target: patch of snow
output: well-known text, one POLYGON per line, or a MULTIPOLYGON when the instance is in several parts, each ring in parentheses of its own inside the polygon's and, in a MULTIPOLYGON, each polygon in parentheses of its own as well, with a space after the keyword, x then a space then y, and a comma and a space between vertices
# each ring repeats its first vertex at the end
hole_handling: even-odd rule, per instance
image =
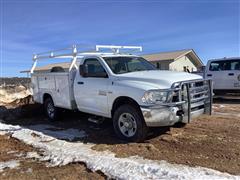
POLYGON ((14 154, 18 152, 19 151, 8 151, 7 154, 14 154))
POLYGON ((230 116, 240 117, 240 114, 230 113, 218 112, 214 112, 215 115, 228 116, 229 116, 232 117, 230 116))
POLYGON ((33 172, 32 168, 28 168, 26 171, 26 173, 32 173, 33 172))
POLYGON ((26 155, 23 153, 18 153, 20 154, 16 154, 13 156, 20 158, 20 157, 24 157, 26 155))
POLYGON ((84 162, 91 170, 95 171, 99 170, 109 177, 119 179, 179 179, 177 180, 195 179, 199 180, 203 179, 220 180, 218 179, 240 180, 240 176, 236 176, 214 170, 208 168, 198 167, 191 167, 184 165, 175 164, 171 164, 165 161, 159 161, 147 160, 139 157, 119 158, 115 157, 115 154, 107 151, 103 152, 98 152, 91 149, 92 145, 79 142, 70 142, 62 140, 57 139, 48 135, 44 133, 29 129, 25 128, 19 128, 17 125, 15 129, 13 128, 15 127, 10 125, 8 129, 7 126, 0 123, 0 132, 7 133, 11 132, 12 137, 16 138, 43 151, 43 156, 39 159, 45 161, 45 160, 50 161, 51 166, 59 166, 74 162, 84 162), (51 141, 46 142, 45 139, 51 139, 51 141), (5 129, 1 129, 2 126, 5 129), (34 136, 31 134, 35 134, 34 136))
POLYGON ((30 158, 40 159, 41 158, 39 154, 36 152, 28 152, 26 156, 26 158, 32 159, 30 158))
POLYGON ((9 134, 7 133, 12 133, 13 131, 17 131, 23 129, 19 126, 15 126, 4 124, 1 122, 0 123, 0 135, 9 134))
POLYGON ((4 133, 9 132, 20 130, 23 128, 17 125, 12 125, 1 123, 0 124, 0 131, 4 133))
POLYGON ((8 168, 12 169, 18 167, 20 165, 19 162, 20 161, 12 160, 10 161, 4 162, 0 162, 0 172, 4 171, 4 169, 8 168))
POLYGON ((227 105, 218 104, 213 104, 213 108, 218 109, 227 107, 225 106, 227 105))

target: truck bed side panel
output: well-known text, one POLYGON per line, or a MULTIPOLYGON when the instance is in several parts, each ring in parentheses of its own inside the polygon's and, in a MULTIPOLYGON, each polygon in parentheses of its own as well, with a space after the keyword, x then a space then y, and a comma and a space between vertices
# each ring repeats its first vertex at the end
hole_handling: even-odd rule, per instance
POLYGON ((50 89, 54 90, 55 89, 55 85, 54 76, 51 76, 48 75, 44 76, 38 76, 39 88, 42 89, 50 89))
POLYGON ((71 103, 70 90, 71 82, 69 82, 69 76, 63 75, 57 75, 59 76, 55 76, 56 89, 55 96, 55 105, 60 107, 64 107, 70 109, 71 109, 71 103))
POLYGON ((31 83, 33 91, 33 98, 35 102, 40 103, 41 103, 41 98, 39 92, 38 80, 38 76, 32 76, 31 79, 31 83))
POLYGON ((68 77, 73 74, 69 73, 40 73, 38 74, 34 74, 32 77, 32 81, 33 85, 37 88, 34 91, 34 101, 36 102, 43 103, 43 97, 45 93, 50 94, 53 100, 56 107, 59 107, 69 109, 73 109, 74 107, 73 91, 72 86, 73 77, 68 77))

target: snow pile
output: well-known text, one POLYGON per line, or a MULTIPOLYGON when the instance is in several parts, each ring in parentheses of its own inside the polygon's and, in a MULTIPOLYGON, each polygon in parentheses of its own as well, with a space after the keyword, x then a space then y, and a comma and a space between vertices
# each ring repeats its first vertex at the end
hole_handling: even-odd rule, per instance
POLYGON ((23 99, 31 95, 32 95, 32 93, 30 89, 28 89, 25 87, 21 85, 18 86, 8 87, 6 87, 0 86, 0 105, 9 104, 15 102, 15 101, 23 99))
POLYGON ((17 131, 23 129, 19 126, 17 125, 13 126, 15 125, 9 125, 1 123, 0 124, 0 135, 9 134, 7 133, 12 133, 13 131, 17 131))
POLYGON ((4 169, 8 168, 12 169, 18 167, 19 165, 19 161, 13 160, 5 162, 0 162, 0 171, 1 173, 4 169))
POLYGON ((16 138, 26 143, 42 150, 44 156, 38 157, 42 160, 46 160, 51 162, 49 163, 53 166, 65 165, 72 162, 82 162, 86 163, 87 167, 94 171, 100 170, 106 175, 111 178, 122 179, 180 179, 178 180, 187 179, 209 179, 213 180, 218 179, 231 179, 235 180, 240 179, 240 176, 236 176, 210 169, 201 167, 191 167, 184 165, 171 164, 165 161, 156 161, 143 159, 138 157, 122 158, 116 158, 114 154, 110 152, 98 152, 91 149, 93 145, 89 144, 84 144, 80 142, 69 142, 55 138, 44 133, 17 126, 16 127, 0 123, 0 132, 5 133, 12 134, 12 137, 16 138))
POLYGON ((28 159, 41 159, 41 156, 36 152, 28 152, 26 156, 24 156, 28 159))

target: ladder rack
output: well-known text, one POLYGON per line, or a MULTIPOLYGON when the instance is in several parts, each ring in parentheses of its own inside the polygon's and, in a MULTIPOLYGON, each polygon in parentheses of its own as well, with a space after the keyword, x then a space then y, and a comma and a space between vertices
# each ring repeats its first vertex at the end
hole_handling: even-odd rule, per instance
POLYGON ((109 49, 114 53, 119 54, 121 49, 135 50, 139 50, 140 52, 142 51, 142 47, 140 46, 122 46, 106 45, 96 45, 96 51, 100 51, 100 49, 109 49))
MULTIPOLYGON (((77 70, 78 68, 76 64, 77 58, 84 55, 84 53, 105 53, 100 50, 102 49, 106 49, 111 50, 112 53, 116 54, 120 54, 120 50, 128 50, 135 51, 137 50, 141 52, 142 51, 142 47, 140 46, 124 46, 106 45, 97 45, 93 48, 87 51, 80 51, 77 49, 82 47, 86 48, 86 46, 80 45, 74 45, 71 47, 65 48, 51 51, 39 53, 33 55, 33 60, 34 62, 30 71, 30 73, 33 73, 36 67, 38 60, 49 59, 54 58, 58 59, 57 58, 61 59, 62 58, 68 58, 72 59, 71 65, 69 69, 69 72, 73 67, 74 66, 77 70), (65 51, 71 51, 67 53, 62 53, 65 51)), ((125 54, 127 53, 126 51, 125 54)))

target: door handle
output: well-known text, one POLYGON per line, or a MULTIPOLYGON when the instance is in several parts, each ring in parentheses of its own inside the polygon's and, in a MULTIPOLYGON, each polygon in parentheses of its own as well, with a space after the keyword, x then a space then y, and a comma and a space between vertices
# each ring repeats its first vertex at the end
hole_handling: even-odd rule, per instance
POLYGON ((80 83, 80 85, 85 83, 83 82, 78 82, 79 85, 80 83))
POLYGON ((229 73, 228 75, 230 76, 234 76, 234 73, 229 73))
POLYGON ((212 76, 212 74, 207 74, 208 77, 212 76))

